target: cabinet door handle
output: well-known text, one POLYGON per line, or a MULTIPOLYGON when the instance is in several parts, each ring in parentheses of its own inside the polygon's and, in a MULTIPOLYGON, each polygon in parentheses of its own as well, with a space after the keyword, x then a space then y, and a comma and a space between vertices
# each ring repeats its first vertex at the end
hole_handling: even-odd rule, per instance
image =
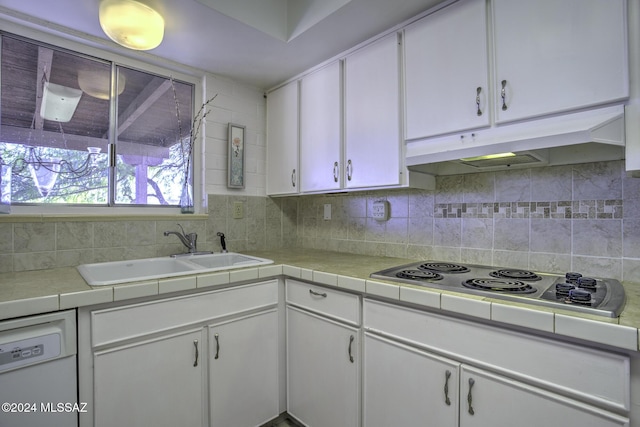
POLYGON ((196 367, 198 366, 199 355, 198 340, 194 340, 193 343, 193 344, 195 348, 195 358, 193 366, 196 367))
POLYGON ((475 414, 472 403, 473 398, 472 395, 472 389, 475 383, 475 381, 473 378, 469 378, 468 382, 469 386, 468 394, 467 398, 468 406, 468 412, 471 416, 475 414))
POLYGON ((309 291, 311 295, 315 296, 319 296, 326 299, 327 295, 326 293, 322 293, 314 291, 315 290, 310 289, 309 291))
POLYGON ((296 185, 296 169, 293 169, 291 176, 291 178, 292 186, 295 187, 296 185))
POLYGON ((350 335, 350 337, 348 349, 349 361, 352 363, 354 363, 354 358, 352 354, 352 345, 354 341, 355 337, 352 335, 350 335))
POLYGON ((352 180, 353 170, 353 165, 351 160, 349 159, 347 163, 347 177, 348 181, 350 181, 352 180))
POLYGON ((449 396, 449 381, 451 377, 451 371, 447 370, 446 369, 445 376, 445 381, 444 390, 445 402, 447 406, 451 406, 451 402, 449 396))
POLYGON ((506 88, 507 82, 506 80, 502 80, 501 85, 502 86, 501 91, 502 106, 502 110, 505 111, 509 108, 508 107, 506 103, 506 88))
POLYGON ((218 359, 219 357, 220 346, 219 339, 219 334, 215 333, 214 336, 216 343, 216 352, 214 358, 214 359, 218 359))
POLYGON ((339 177, 338 174, 338 161, 334 162, 334 166, 333 171, 334 182, 338 182, 339 177))
POLYGON ((480 96, 482 89, 481 87, 477 87, 476 101, 477 109, 477 116, 482 116, 483 112, 481 111, 480 104, 480 96))

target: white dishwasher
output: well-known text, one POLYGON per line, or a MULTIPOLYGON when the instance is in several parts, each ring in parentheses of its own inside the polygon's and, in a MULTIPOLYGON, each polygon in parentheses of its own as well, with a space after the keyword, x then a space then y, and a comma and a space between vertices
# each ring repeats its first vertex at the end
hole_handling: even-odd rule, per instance
POLYGON ((77 369, 76 314, 74 309, 55 313, 20 318, 0 322, 0 418, 0 427, 76 427, 78 423, 78 412, 84 409, 82 404, 77 401, 77 369))

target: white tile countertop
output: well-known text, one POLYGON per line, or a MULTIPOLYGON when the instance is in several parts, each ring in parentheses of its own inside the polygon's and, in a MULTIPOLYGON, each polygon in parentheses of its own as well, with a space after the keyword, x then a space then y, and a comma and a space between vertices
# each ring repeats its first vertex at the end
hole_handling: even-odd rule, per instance
POLYGON ((109 286, 92 287, 87 284, 74 267, 0 274, 0 320, 47 312, 143 297, 149 297, 176 292, 203 289, 235 283, 284 275, 357 292, 367 296, 373 296, 421 306, 433 310, 478 318, 490 323, 495 322, 555 335, 579 339, 638 352, 638 336, 640 324, 640 284, 624 283, 627 299, 626 305, 620 317, 614 319, 563 310, 458 293, 434 288, 393 283, 369 278, 369 274, 375 271, 414 261, 409 259, 357 255, 296 248, 296 250, 282 250, 255 252, 249 254, 275 260, 273 264, 264 266, 109 286))

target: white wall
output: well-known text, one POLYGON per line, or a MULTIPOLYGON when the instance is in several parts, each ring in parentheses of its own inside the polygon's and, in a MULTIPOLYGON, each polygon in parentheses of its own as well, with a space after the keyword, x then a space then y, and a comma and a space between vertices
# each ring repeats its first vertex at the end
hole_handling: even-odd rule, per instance
POLYGON ((217 95, 206 121, 206 126, 203 163, 204 177, 204 194, 221 194, 259 196, 266 196, 266 101, 262 90, 237 83, 232 80, 208 73, 205 77, 205 86, 206 100, 217 95), (227 189, 227 136, 229 123, 245 126, 245 189, 227 189))

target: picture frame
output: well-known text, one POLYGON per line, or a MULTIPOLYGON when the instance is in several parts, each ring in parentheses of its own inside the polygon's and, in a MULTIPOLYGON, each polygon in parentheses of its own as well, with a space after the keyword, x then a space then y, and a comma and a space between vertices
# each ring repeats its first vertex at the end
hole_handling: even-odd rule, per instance
POLYGON ((228 179, 227 188, 245 189, 245 126, 229 123, 228 128, 228 179))

